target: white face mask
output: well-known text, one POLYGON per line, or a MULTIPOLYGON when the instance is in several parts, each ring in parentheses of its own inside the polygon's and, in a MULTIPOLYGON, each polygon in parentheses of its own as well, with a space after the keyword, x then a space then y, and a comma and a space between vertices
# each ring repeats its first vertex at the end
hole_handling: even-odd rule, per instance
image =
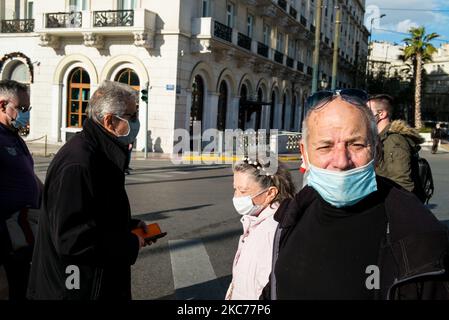
POLYGON ((262 205, 255 205, 252 200, 255 197, 263 193, 269 189, 265 189, 253 196, 249 196, 233 197, 233 203, 236 210, 240 215, 254 215, 259 212, 262 208, 262 205))

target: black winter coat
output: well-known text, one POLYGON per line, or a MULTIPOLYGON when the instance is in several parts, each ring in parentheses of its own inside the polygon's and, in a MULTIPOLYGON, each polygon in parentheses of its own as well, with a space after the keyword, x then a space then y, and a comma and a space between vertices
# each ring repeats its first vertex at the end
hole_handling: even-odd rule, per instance
POLYGON ((95 122, 89 119, 84 122, 83 130, 64 145, 50 164, 46 177, 43 202, 44 212, 40 217, 38 237, 35 246, 28 290, 28 298, 36 299, 131 299, 130 276, 130 266, 135 263, 139 249, 139 240, 130 230, 137 226, 137 221, 131 219, 129 202, 125 189, 124 172, 127 153, 127 148, 95 122), (71 289, 76 282, 73 277, 75 274, 69 265, 79 269, 79 289, 71 289))
MULTIPOLYGON (((387 216, 388 225, 384 239, 380 239, 382 244, 378 264, 380 271, 380 289, 376 299, 385 300, 400 300, 449 299, 449 240, 447 228, 437 220, 431 212, 427 210, 415 195, 405 190, 390 180, 378 176, 377 179, 379 192, 385 200, 384 204, 387 216)), ((276 264, 279 254, 287 255, 295 255, 295 252, 285 252, 283 248, 295 230, 294 226, 299 223, 304 213, 313 201, 318 201, 318 194, 313 188, 306 186, 293 199, 282 202, 274 217, 279 223, 274 242, 273 255, 273 267, 269 282, 264 289, 260 299, 277 299, 277 296, 295 296, 291 293, 279 293, 276 283, 276 264)))

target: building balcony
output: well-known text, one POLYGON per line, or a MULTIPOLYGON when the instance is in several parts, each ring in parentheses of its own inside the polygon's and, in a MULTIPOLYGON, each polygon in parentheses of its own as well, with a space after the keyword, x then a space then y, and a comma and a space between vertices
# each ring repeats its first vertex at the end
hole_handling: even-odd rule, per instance
POLYGON ((315 33, 316 27, 312 24, 310 24, 310 31, 313 33, 315 33))
POLYGON ((113 11, 109 10, 107 11, 94 11, 93 18, 93 26, 102 28, 107 27, 113 27, 111 28, 120 27, 134 27, 134 10, 119 10, 113 11))
POLYGON ((297 10, 293 7, 288 5, 286 0, 246 0, 246 4, 249 1, 256 7, 256 11, 258 16, 276 21, 276 25, 285 30, 283 31, 290 34, 295 34, 300 32, 304 32, 308 31, 305 25, 301 24, 300 20, 298 20, 298 14, 297 10))
POLYGON ((263 43, 253 39, 233 28, 231 28, 215 20, 211 16, 192 19, 192 25, 190 51, 193 54, 212 54, 213 60, 219 63, 224 62, 235 61, 238 68, 244 67, 251 68, 257 73, 266 72, 276 76, 296 78, 304 75, 304 71, 295 69, 297 64, 296 60, 287 56, 285 58, 283 52, 278 51, 263 43))
POLYGON ((298 14, 296 9, 292 7, 290 7, 289 10, 290 15, 295 19, 297 19, 297 16, 298 14))
POLYGON ((232 28, 228 26, 217 21, 213 21, 214 35, 214 36, 226 41, 232 43, 232 28))
POLYGON ((282 53, 276 50, 274 52, 274 61, 278 63, 283 64, 284 56, 282 53))
POLYGON ((1 21, 0 32, 3 33, 29 33, 34 31, 34 19, 15 19, 11 20, 3 20, 1 21))
POLYGON ((258 42, 257 47, 257 53, 262 56, 266 58, 268 58, 269 54, 269 47, 266 45, 262 43, 258 42))
POLYGON ((313 74, 313 68, 309 66, 307 68, 307 75, 312 76, 313 74))
POLYGON ((251 51, 251 47, 252 39, 249 37, 239 32, 238 35, 238 42, 237 40, 238 46, 239 46, 248 50, 251 51))
POLYGON ((277 2, 279 6, 280 7, 285 11, 287 11, 287 1, 285 0, 278 0, 277 2))
POLYGON ((65 12, 49 13, 44 13, 41 19, 36 19, 36 32, 40 34, 41 40, 40 46, 45 46, 58 47, 60 38, 69 37, 83 37, 85 45, 100 48, 102 48, 104 43, 104 37, 109 36, 133 36, 135 45, 149 48, 153 48, 154 37, 156 26, 156 14, 150 11, 142 9, 136 10, 118 10, 96 11, 65 12))
POLYGON ((60 12, 56 13, 45 13, 45 28, 82 28, 82 12, 60 12))
POLYGON ((307 25, 307 19, 302 15, 300 16, 300 20, 301 26, 302 24, 305 29, 307 25))

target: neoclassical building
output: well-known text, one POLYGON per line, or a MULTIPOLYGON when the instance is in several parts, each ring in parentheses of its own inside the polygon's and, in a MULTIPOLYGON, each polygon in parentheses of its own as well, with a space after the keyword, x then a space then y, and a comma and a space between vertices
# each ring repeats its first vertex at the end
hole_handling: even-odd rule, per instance
MULTIPOLYGON (((0 78, 17 80, 29 84, 32 106, 29 139, 47 135, 49 142, 63 143, 81 129, 89 97, 103 80, 119 81, 129 84, 138 91, 149 88, 148 109, 144 101, 139 101, 141 128, 147 127, 149 131, 141 130, 136 143, 137 149, 142 150, 147 133, 149 151, 172 153, 174 141, 174 129, 181 128, 191 131, 195 123, 200 123, 203 131, 210 128, 224 129, 278 129, 284 131, 300 131, 304 102, 311 90, 312 59, 315 24, 315 0, 144 0, 62 0, 54 1, 32 0, 0 0, 0 78)), ((352 87, 366 56, 368 34, 363 22, 365 3, 361 0, 339 1, 344 5, 339 54, 338 87, 352 87)), ((319 78, 331 82, 332 55, 335 9, 338 0, 324 0, 320 54, 319 78)))

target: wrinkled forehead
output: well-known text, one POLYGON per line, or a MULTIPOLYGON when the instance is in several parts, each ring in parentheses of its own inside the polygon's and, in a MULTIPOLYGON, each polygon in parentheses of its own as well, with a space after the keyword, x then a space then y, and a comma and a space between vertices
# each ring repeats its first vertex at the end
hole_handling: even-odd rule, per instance
POLYGON ((355 106, 339 98, 337 98, 326 106, 322 108, 311 112, 307 124, 310 136, 318 136, 322 133, 334 130, 340 130, 344 132, 349 132, 352 134, 356 134, 366 136, 368 135, 369 128, 369 124, 361 109, 361 107, 355 106))

